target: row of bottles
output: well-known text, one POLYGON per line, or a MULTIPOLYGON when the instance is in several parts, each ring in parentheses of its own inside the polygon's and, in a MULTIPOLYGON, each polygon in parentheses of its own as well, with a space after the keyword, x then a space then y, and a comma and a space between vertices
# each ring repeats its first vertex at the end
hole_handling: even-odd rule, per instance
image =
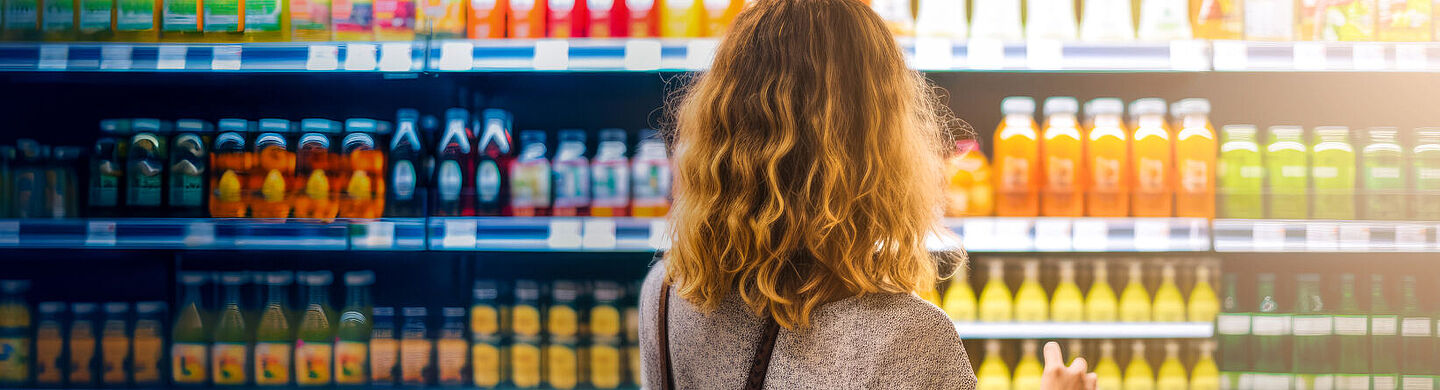
POLYGON ((69 218, 81 216, 81 205, 78 194, 83 151, 80 147, 43 145, 33 140, 21 139, 14 146, 0 145, 0 218, 14 217, 23 218, 69 218))
POLYGON ((1148 267, 1140 260, 1126 262, 1126 280, 1117 298, 1109 270, 1111 262, 1103 259, 1089 261, 1089 290, 1083 293, 1077 282, 1076 262, 1072 260, 1053 261, 1054 273, 1041 280, 1041 260, 1022 260, 1023 279, 1014 293, 1005 279, 1005 260, 985 261, 987 277, 977 297, 964 271, 949 283, 938 304, 956 322, 1044 322, 1211 322, 1221 306, 1212 287, 1211 272, 1218 264, 1211 260, 1188 262, 1187 268, 1194 270, 1188 295, 1182 295, 1177 274, 1177 262, 1164 262, 1158 267, 1151 266, 1150 283, 1143 270, 1148 267), (1154 283, 1156 267, 1159 275, 1158 284, 1154 283))
POLYGON ((537 388, 571 389, 576 388, 610 389, 639 385, 640 371, 638 310, 634 305, 638 298, 638 284, 627 288, 617 282, 605 281, 586 283, 569 280, 558 280, 545 284, 532 280, 517 280, 512 283, 483 279, 474 282, 470 322, 472 354, 473 384, 478 387, 537 388))
POLYGON ((1308 131, 1298 126, 1272 126, 1267 129, 1265 141, 1261 143, 1256 126, 1249 125, 1227 125, 1221 131, 1219 194, 1218 202, 1221 216, 1231 218, 1418 220, 1440 220, 1440 128, 1418 128, 1407 133, 1393 127, 1376 127, 1354 132, 1344 126, 1321 126, 1308 131))
MULTIPOLYGON (((1084 356, 1090 368, 1098 377, 1097 389, 1147 390, 1156 389, 1173 390, 1220 390, 1217 364, 1213 355, 1214 345, 1210 340, 1187 342, 1175 340, 1163 340, 1163 349, 1155 348, 1156 341, 1137 340, 1123 341, 1105 339, 1086 343, 1074 340, 1065 343, 1066 361, 1070 362, 1077 356, 1084 356), (1119 352, 1127 352, 1124 366, 1120 364, 1119 352), (1182 345, 1190 347, 1193 352, 1182 355, 1182 345), (1116 351, 1118 345, 1128 351, 1116 351), (1154 368, 1154 362, 1159 362, 1158 369, 1154 368), (1152 351, 1164 351, 1162 355, 1152 351), (1153 360, 1157 356, 1162 356, 1160 360, 1153 360)), ((1044 369, 1040 356, 1040 343, 1036 340, 1023 340, 1019 342, 1019 358, 1013 366, 1006 363, 1004 344, 1001 340, 985 340, 983 358, 970 360, 980 362, 976 367, 976 375, 979 382, 977 390, 1038 390, 1044 369)))

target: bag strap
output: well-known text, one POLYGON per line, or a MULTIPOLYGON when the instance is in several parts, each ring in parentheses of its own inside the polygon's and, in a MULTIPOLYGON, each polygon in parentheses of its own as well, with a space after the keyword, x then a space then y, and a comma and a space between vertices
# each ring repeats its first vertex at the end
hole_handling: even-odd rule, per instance
MULTIPOLYGON (((767 317, 761 340, 755 352, 750 369, 744 386, 744 390, 760 390, 764 388, 764 384, 776 341, 778 337, 779 325, 772 317, 767 317)), ((658 349, 661 356, 661 369, 664 377, 661 386, 661 390, 674 390, 675 386, 672 362, 669 352, 668 325, 668 307, 671 284, 667 281, 662 284, 659 299, 657 328, 658 336, 658 349)))

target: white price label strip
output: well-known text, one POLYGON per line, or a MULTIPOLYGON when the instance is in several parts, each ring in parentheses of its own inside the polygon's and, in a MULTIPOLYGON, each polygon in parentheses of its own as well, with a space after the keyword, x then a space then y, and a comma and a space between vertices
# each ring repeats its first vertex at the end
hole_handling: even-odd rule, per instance
POLYGON ((339 65, 338 54, 339 46, 316 44, 308 46, 308 51, 306 65, 306 70, 317 71, 329 71, 338 69, 339 65))
POLYGON ((1412 71, 1422 71, 1428 69, 1428 58, 1426 44, 1395 44, 1395 66, 1397 70, 1412 71))
POLYGON ((441 56, 438 62, 438 69, 444 71, 468 71, 472 69, 474 62, 474 48, 472 43, 468 42, 444 42, 441 47, 441 56))
POLYGON ((668 249, 671 244, 668 227, 664 219, 657 219, 650 222, 650 236, 648 242, 651 248, 658 250, 668 249))
POLYGON ((37 70, 65 70, 68 66, 68 45, 62 44, 44 44, 39 47, 39 54, 37 66, 37 70))
POLYGON ((184 245, 189 248, 194 248, 207 247, 213 245, 215 240, 215 227, 213 223, 207 222, 194 222, 186 225, 185 230, 185 237, 183 240, 184 245))
POLYGON ((534 70, 568 70, 569 60, 568 54, 569 50, 568 41, 557 39, 548 39, 535 42, 534 51, 533 64, 534 70))
POLYGON ((377 221, 363 224, 365 228, 365 234, 360 244, 361 247, 368 248, 392 248, 394 244, 395 227, 393 222, 377 221))
POLYGON ((962 230, 962 238, 965 248, 972 250, 991 250, 997 248, 994 238, 995 230, 994 220, 989 218, 968 218, 963 221, 962 230))
POLYGON ((1168 220, 1137 219, 1134 223, 1134 246, 1137 250, 1152 251, 1164 251, 1170 249, 1170 226, 1168 220))
POLYGON ((472 249, 476 247, 477 229, 477 222, 474 220, 457 219, 459 220, 444 220, 443 224, 444 228, 444 233, 441 246, 445 249, 472 249))
POLYGON ((966 59, 968 67, 972 69, 999 70, 1003 68, 1005 56, 1003 41, 992 39, 972 39, 968 41, 966 49, 966 59))
POLYGON ((1071 225, 1070 220, 1062 219, 1040 219, 1035 221, 1035 234, 1034 245, 1037 250, 1058 251, 1067 251, 1072 248, 1071 241, 1071 225))
POLYGON ((1035 39, 1027 42, 1026 53, 1027 67, 1031 69, 1040 70, 1055 70, 1062 69, 1063 65, 1063 46, 1060 40, 1035 39))
POLYGON ((188 47, 181 45, 161 45, 158 49, 156 69, 165 70, 182 70, 186 68, 186 59, 188 47))
POLYGON ((1244 42, 1240 41, 1214 41, 1212 46, 1214 52, 1213 65, 1215 70, 1230 71, 1235 71, 1246 70, 1248 67, 1248 48, 1244 42))
POLYGON ((686 53, 686 65, 688 69, 696 70, 700 70, 709 68, 714 59, 718 46, 718 40, 712 39, 694 39, 687 44, 686 53))
POLYGON ((1170 43, 1169 53, 1170 65, 1172 70, 1186 71, 1203 71, 1209 69, 1210 64, 1206 55, 1206 45, 1205 41, 1197 40, 1177 40, 1170 43))
POLYGON ((1108 250, 1109 246, 1108 242, 1109 230, 1107 222, 1103 220, 1079 219, 1074 222, 1073 229, 1073 246, 1076 251, 1103 251, 1108 250))
POLYGON ((916 69, 925 70, 950 70, 954 59, 953 50, 953 42, 949 39, 930 37, 917 37, 914 41, 915 56, 914 59, 914 65, 916 69))
POLYGON ((377 65, 377 46, 369 43, 348 43, 346 46, 346 53, 344 69, 348 71, 372 71, 376 69, 377 65))
POLYGON ((87 225, 87 234, 85 242, 85 246, 112 246, 116 245, 116 223, 113 221, 89 221, 87 225))
POLYGON ((614 249, 616 246, 616 225, 614 220, 602 218, 586 219, 583 226, 583 238, 582 247, 586 249, 614 249))
POLYGON ((1001 245, 1003 249, 1020 250, 1030 250, 1033 246, 1033 239, 1030 232, 1031 224, 1029 220, 1023 219, 1016 219, 1002 218, 995 221, 995 238, 1001 245))
POLYGON ((1252 244, 1255 249, 1260 250, 1279 250, 1283 249, 1286 239, 1286 231, 1284 225, 1273 223, 1255 223, 1252 228, 1252 244))
POLYGON ((1313 251, 1328 251, 1337 249, 1339 244, 1339 228, 1337 224, 1333 223, 1314 222, 1306 224, 1306 249, 1313 251))
POLYGON ((381 45, 381 52, 379 64, 379 69, 382 71, 394 72, 395 71, 411 71, 413 62, 412 55, 412 45, 409 43, 385 43, 381 45))
POLYGON ((1371 43, 1358 43, 1353 46, 1352 59, 1355 70, 1363 70, 1370 71, 1386 69, 1386 63, 1385 48, 1383 45, 1371 43))
POLYGON ((101 56, 100 69, 105 70, 128 70, 132 68, 133 64, 133 47, 128 45, 107 45, 101 47, 101 56))
POLYGON ((1326 44, 1319 42, 1296 42, 1292 48, 1293 54, 1292 66, 1297 70, 1318 71, 1327 69, 1327 62, 1328 58, 1326 44))
POLYGON ((657 70, 661 67, 662 49, 662 45, 658 40, 644 39, 633 39, 627 41, 625 45, 624 64, 626 70, 635 71, 642 71, 657 70))
POLYGON ((1428 230, 1424 226, 1418 225, 1397 225, 1395 228, 1395 246, 1403 248, 1413 248, 1422 246, 1426 243, 1428 230))
POLYGON ((212 48, 212 53, 211 70, 240 70, 242 63, 242 48, 239 46, 221 45, 223 46, 216 46, 212 48))
POLYGON ((1367 250, 1370 245, 1370 230, 1369 226, 1361 223, 1344 223, 1339 226, 1339 238, 1341 248, 1348 250, 1367 250))
POLYGON ((556 249, 574 249, 582 247, 582 231, 583 225, 579 220, 569 219, 554 219, 550 221, 549 234, 546 240, 546 244, 549 248, 556 249))
POLYGON ((19 221, 0 221, 0 245, 11 246, 15 246, 19 244, 20 225, 19 221))

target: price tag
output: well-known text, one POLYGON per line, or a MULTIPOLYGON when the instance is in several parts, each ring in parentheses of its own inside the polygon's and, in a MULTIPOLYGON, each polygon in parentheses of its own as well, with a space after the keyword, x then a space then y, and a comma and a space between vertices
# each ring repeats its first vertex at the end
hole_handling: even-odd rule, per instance
POLYGON ((1332 251, 1338 248, 1339 242, 1339 228, 1337 224, 1331 223, 1314 222, 1306 224, 1306 249, 1312 251, 1332 251))
POLYGON ((1034 245, 1037 250, 1056 251, 1067 251, 1072 248, 1071 241, 1071 222, 1067 219, 1050 219, 1046 218, 1036 220, 1035 225, 1035 232, 1034 245))
POLYGON ((193 248, 208 247, 214 244, 215 238, 215 227, 213 223, 207 222, 195 222, 185 225, 185 236, 182 243, 188 248, 193 248))
POLYGON ((1316 71, 1325 70, 1327 67, 1327 61, 1326 44, 1319 42, 1295 42, 1292 48, 1293 54, 1292 66, 1297 70, 1316 71))
POLYGON ((1398 70, 1411 71, 1422 71, 1428 69, 1428 61, 1427 48, 1425 44, 1395 44, 1395 66, 1398 70))
POLYGON ((1059 40, 1035 39, 1027 42, 1026 53, 1027 67, 1036 70, 1055 70, 1062 69, 1063 65, 1063 45, 1059 40))
POLYGON ((614 249, 616 246, 616 225, 614 219, 602 218, 592 218, 584 221, 583 228, 583 236, 582 247, 586 249, 614 249))
POLYGON ((65 70, 68 66, 68 45, 62 44, 44 44, 39 46, 39 54, 37 66, 37 70, 65 70))
POLYGON ((953 48, 954 46, 952 41, 948 39, 931 37, 917 37, 914 41, 915 56, 914 59, 914 68, 922 70, 948 70, 952 69, 952 63, 954 59, 953 48))
POLYGON ((1368 225, 1361 223, 1342 223, 1338 229, 1339 233, 1340 247, 1347 250, 1368 250, 1370 243, 1370 229, 1368 225))
POLYGON ((212 55, 211 70, 240 70, 242 62, 242 49, 240 46, 223 45, 212 47, 212 55))
POLYGON ((1169 250, 1170 246, 1170 226, 1168 220, 1160 219, 1136 219, 1133 224, 1134 240, 1134 246, 1137 250, 1148 251, 1162 251, 1169 250))
POLYGON ((308 52, 306 64, 306 70, 317 71, 329 71, 338 69, 339 64, 338 57, 338 46, 332 45, 313 44, 308 47, 308 52))
POLYGON ((372 71, 376 69, 377 65, 377 46, 369 43, 348 43, 346 46, 346 53, 344 69, 348 71, 372 71))
POLYGON ((1209 69, 1209 63, 1206 53, 1206 46, 1205 41, 1197 40, 1179 40, 1170 42, 1169 55, 1171 70, 1188 71, 1203 71, 1209 69))
POLYGON ((712 39, 693 39, 687 45, 686 56, 687 69, 698 70, 709 68, 714 59, 718 46, 718 40, 712 39))
POLYGON ((965 247, 969 250, 977 250, 981 251, 990 250, 997 248, 994 241, 995 227, 994 220, 989 218, 968 218, 963 221, 962 230, 962 237, 965 247))
POLYGON ((133 65, 133 46, 125 45, 115 44, 117 45, 106 45, 101 47, 101 58, 99 67, 103 70, 129 70, 133 65))
POLYGON ((1418 225, 1395 225, 1395 246, 1401 248, 1410 248, 1423 247, 1427 240, 1427 230, 1424 226, 1418 225))
POLYGON ((1029 219, 1007 218, 1000 218, 995 220, 994 230, 995 234, 994 238, 1001 244, 1002 248, 1016 250, 1030 250, 1033 246, 1033 239, 1030 231, 1031 227, 1031 223, 1029 219))
MULTIPOLYGON (((474 61, 474 48, 472 43, 468 42, 444 42, 441 47, 441 56, 438 62, 438 69, 444 71, 468 71, 472 69, 474 61)), ((537 51, 537 65, 538 63, 538 49, 537 51)))
POLYGON ((976 38, 968 41, 966 49, 966 57, 967 65, 972 69, 978 69, 996 70, 1004 68, 1004 46, 1002 41, 994 39, 986 39, 976 38))
POLYGON ((582 224, 579 220, 569 219, 551 219, 550 224, 549 235, 546 240, 547 246, 553 249, 574 249, 582 247, 582 224))
POLYGON ((661 250, 668 249, 671 244, 668 227, 664 219, 651 220, 649 230, 650 234, 648 243, 652 249, 661 250))
POLYGON ((477 232, 477 222, 472 219, 448 219, 443 221, 444 233, 441 245, 443 249, 474 249, 476 246, 477 232))
POLYGON ((19 245, 19 241, 20 225, 19 221, 0 221, 0 245, 9 246, 15 246, 19 245))
POLYGON ((1356 70, 1365 70, 1370 71, 1386 69, 1385 47, 1379 44, 1369 43, 1358 43, 1353 46, 1352 57, 1353 65, 1356 70))
POLYGON ((1109 229, 1106 221, 1097 219, 1077 219, 1073 225, 1073 244, 1074 250, 1081 251, 1103 251, 1108 250, 1108 246, 1109 229))
POLYGON ((1248 48, 1244 42, 1240 41, 1213 41, 1214 59, 1213 69, 1223 71, 1241 71, 1248 69, 1248 48))
POLYGON ((657 40, 645 39, 633 39, 627 41, 625 46, 624 65, 626 70, 635 71, 646 71, 659 69, 661 65, 662 49, 661 43, 657 40))
POLYGON ((89 221, 87 225, 87 236, 85 242, 85 246, 112 246, 116 245, 116 223, 113 221, 89 221))
POLYGON ((359 245, 365 248, 390 248, 394 246, 395 227, 393 222, 378 221, 361 224, 365 229, 365 234, 359 245))
POLYGON ((1283 224, 1269 223, 1255 223, 1252 227, 1252 245, 1256 250, 1277 251, 1283 249, 1286 241, 1286 230, 1283 224))
POLYGON ((381 45, 381 51, 379 65, 380 71, 411 71, 413 61, 412 44, 408 43, 385 43, 381 45))
POLYGON ((533 64, 534 69, 539 70, 563 70, 568 69, 569 62, 568 53, 568 41, 559 39, 548 39, 535 42, 533 64))
POLYGON ((161 45, 160 49, 155 58, 155 69, 185 69, 185 58, 186 52, 190 52, 190 48, 179 45, 161 45))

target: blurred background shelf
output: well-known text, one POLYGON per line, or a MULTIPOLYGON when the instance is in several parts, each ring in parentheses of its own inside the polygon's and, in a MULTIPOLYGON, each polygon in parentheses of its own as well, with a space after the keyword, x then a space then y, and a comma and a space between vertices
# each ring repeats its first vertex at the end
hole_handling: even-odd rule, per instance
POLYGON ((1149 322, 1145 323, 1058 323, 1048 322, 1034 323, 1012 322, 994 323, 972 322, 956 322, 955 325, 962 339, 1109 339, 1122 338, 1137 339, 1160 338, 1208 338, 1213 335, 1214 327, 1212 323, 1196 322, 1164 323, 1149 322))
POLYGON ((948 218, 945 225, 961 236, 967 251, 976 252, 1181 252, 1208 251, 1210 247, 1209 222, 1202 218, 1049 218, 981 217, 982 218, 948 218))
POLYGON ((305 250, 424 250, 424 218, 400 218, 376 220, 299 221, 279 222, 250 219, 122 218, 118 219, 38 219, 0 220, 0 248, 81 248, 104 249, 172 249, 305 250))
POLYGON ((1440 228, 1440 222, 1406 221, 1342 221, 1218 219, 1214 221, 1216 252, 1440 252, 1440 241, 1435 234, 1440 228))

